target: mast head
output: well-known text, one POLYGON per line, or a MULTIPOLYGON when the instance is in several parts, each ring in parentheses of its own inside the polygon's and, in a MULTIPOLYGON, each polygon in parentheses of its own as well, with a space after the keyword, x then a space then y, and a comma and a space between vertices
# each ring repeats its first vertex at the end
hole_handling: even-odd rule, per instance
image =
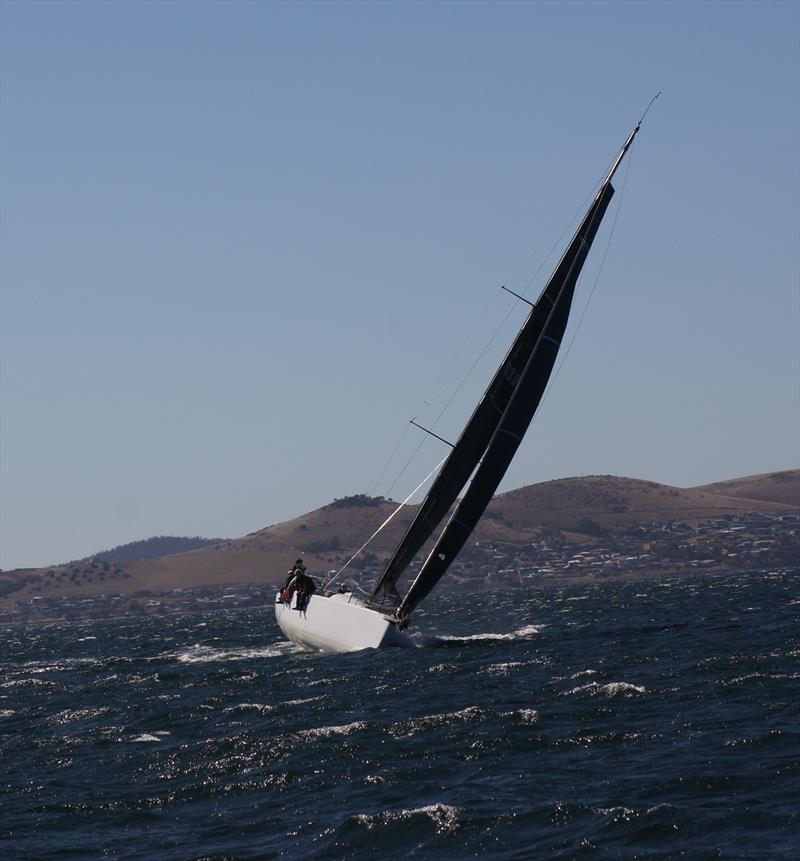
POLYGON ((623 146, 608 175, 605 180, 604 185, 610 182, 616 172, 635 137, 638 132, 645 117, 653 103, 661 94, 660 89, 657 94, 651 99, 647 107, 623 146))

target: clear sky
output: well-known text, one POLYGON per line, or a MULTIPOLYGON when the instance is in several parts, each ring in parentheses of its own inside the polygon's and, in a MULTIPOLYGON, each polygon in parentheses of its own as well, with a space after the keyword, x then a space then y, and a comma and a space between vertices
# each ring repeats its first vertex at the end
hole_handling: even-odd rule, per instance
POLYGON ((1 2, 1 340, 2 568, 68 560, 155 533, 235 537, 361 491, 402 498, 445 454, 442 444, 406 428, 412 416, 455 439, 526 312, 499 285, 536 295, 550 269, 536 273, 656 91, 664 89, 642 128, 581 282, 570 334, 587 305, 621 200, 612 242, 576 340, 500 490, 571 475, 613 473, 684 486, 797 466, 800 461, 800 331, 798 130, 800 6, 794 2, 494 3, 1 2), (457 384, 507 317, 490 348, 438 420, 457 384), (424 444, 400 480, 394 481, 421 440, 424 444))

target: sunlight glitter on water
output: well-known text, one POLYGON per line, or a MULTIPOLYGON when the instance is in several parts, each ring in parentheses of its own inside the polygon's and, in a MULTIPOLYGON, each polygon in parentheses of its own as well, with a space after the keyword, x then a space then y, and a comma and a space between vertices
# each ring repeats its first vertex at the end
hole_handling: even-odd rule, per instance
POLYGON ((601 589, 575 586, 472 596, 450 592, 433 596, 425 615, 428 645, 415 649, 323 655, 302 652, 283 640, 267 608, 196 617, 123 620, 81 626, 79 638, 68 625, 41 630, 0 629, 0 740, 4 763, 2 857, 23 861, 50 861, 68 847, 75 858, 130 857, 159 861, 211 858, 406 859, 411 846, 421 859, 476 857, 492 861, 586 857, 795 859, 800 789, 800 705, 796 693, 800 647, 800 577, 696 580, 667 584, 609 583, 601 589))

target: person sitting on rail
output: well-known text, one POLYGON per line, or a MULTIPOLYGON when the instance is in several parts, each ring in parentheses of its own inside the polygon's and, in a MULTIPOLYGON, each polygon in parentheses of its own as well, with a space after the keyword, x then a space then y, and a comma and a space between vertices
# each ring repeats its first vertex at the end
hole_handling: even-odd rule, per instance
POLYGON ((306 569, 301 558, 298 558, 289 570, 287 577, 281 589, 281 597, 283 601, 289 603, 294 593, 296 586, 293 582, 298 572, 305 573, 306 569))
POLYGON ((305 572, 305 568, 300 569, 296 569, 296 573, 291 585, 297 593, 297 599, 295 609, 303 612, 306 608, 309 600, 316 590, 316 585, 312 578, 305 572))

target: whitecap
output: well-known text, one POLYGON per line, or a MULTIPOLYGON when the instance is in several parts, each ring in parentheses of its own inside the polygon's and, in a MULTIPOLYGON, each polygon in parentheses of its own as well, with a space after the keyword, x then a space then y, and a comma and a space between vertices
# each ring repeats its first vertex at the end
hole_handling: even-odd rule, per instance
POLYGON ((255 711, 259 712, 261 714, 267 714, 274 710, 274 706, 266 704, 250 703, 241 703, 234 706, 228 707, 224 709, 224 712, 255 711))
POLYGON ((574 679, 586 676, 596 675, 598 671, 593 669, 588 669, 575 673, 568 678, 574 679))
POLYGON ((536 625, 532 624, 518 629, 509 633, 482 633, 462 636, 448 635, 441 635, 435 638, 434 645, 436 642, 443 643, 462 643, 486 641, 514 641, 527 639, 540 633, 547 626, 543 624, 536 625))
POLYGON ((722 680, 721 683, 724 687, 739 685, 747 681, 764 678, 768 675, 767 674, 757 672, 751 673, 734 678, 730 680, 722 680))
POLYGON ((621 696, 625 697, 629 697, 647 692, 645 687, 625 682, 613 682, 605 684, 601 684, 596 682, 592 682, 575 688, 569 691, 563 692, 560 696, 569 696, 582 694, 610 698, 621 696))
POLYGON ((455 806, 438 803, 418 808, 404 809, 397 811, 386 811, 376 814, 360 814, 355 817, 356 821, 370 829, 383 825, 388 825, 398 822, 407 822, 415 817, 425 816, 431 819, 439 834, 452 833, 456 831, 459 826, 459 816, 461 809, 455 806))
POLYGON ((771 679, 780 680, 787 679, 792 680, 800 678, 800 673, 764 673, 754 672, 728 680, 721 681, 722 686, 726 687, 743 684, 745 682, 756 679, 771 679))
POLYGON ((402 737, 416 734, 430 728, 452 725, 458 723, 464 723, 483 718, 484 711, 476 706, 469 706, 461 710, 453 712, 428 715, 408 719, 397 723, 390 729, 394 734, 402 737))
POLYGON ((161 739, 157 735, 146 733, 144 733, 132 739, 133 742, 159 742, 161 739))
POLYGON ((48 723, 59 725, 69 723, 87 718, 91 718, 101 716, 105 714, 110 710, 106 707, 99 707, 95 708, 73 709, 67 709, 54 714, 48 718, 48 723))
POLYGON ((634 809, 620 805, 608 808, 594 808, 594 812, 608 817, 612 823, 621 823, 630 821, 641 815, 641 812, 634 809))
POLYGON ((479 671, 483 674, 498 676, 504 676, 509 675, 512 669, 518 668, 524 666, 524 662, 516 661, 510 661, 501 663, 488 665, 479 671))
POLYGON ((231 649, 223 649, 206 646, 196 645, 185 651, 174 653, 169 653, 159 657, 163 658, 176 658, 179 662, 192 664, 197 663, 222 662, 248 660, 254 659, 280 657, 299 649, 292 644, 286 643, 278 643, 270 646, 259 648, 231 649))
POLYGON ((522 627, 514 632, 514 637, 523 638, 533 636, 540 633, 548 625, 544 624, 533 624, 522 627))
POLYGON ((325 699, 328 696, 323 694, 316 696, 304 698, 288 700, 281 703, 283 705, 292 706, 296 706, 318 701, 325 699))
POLYGON ((30 672, 39 673, 53 671, 63 671, 74 666, 89 665, 95 665, 100 663, 99 659, 87 657, 77 657, 75 658, 63 658, 59 659, 54 663, 50 661, 33 661, 25 663, 23 666, 30 667, 30 672))
POLYGON ((21 679, 16 679, 5 682, 0 686, 4 688, 8 687, 39 686, 52 687, 56 684, 52 681, 33 678, 23 678, 21 679))
POLYGON ((0 719, 12 717, 16 712, 11 709, 0 709, 0 719))
POLYGON ((539 721, 539 711, 531 708, 525 708, 503 713, 506 716, 511 716, 519 718, 520 721, 525 724, 533 724, 539 721))
POLYGON ((365 729, 368 725, 363 721, 356 721, 344 725, 315 728, 300 731, 299 735, 303 737, 312 739, 346 735, 365 729))

